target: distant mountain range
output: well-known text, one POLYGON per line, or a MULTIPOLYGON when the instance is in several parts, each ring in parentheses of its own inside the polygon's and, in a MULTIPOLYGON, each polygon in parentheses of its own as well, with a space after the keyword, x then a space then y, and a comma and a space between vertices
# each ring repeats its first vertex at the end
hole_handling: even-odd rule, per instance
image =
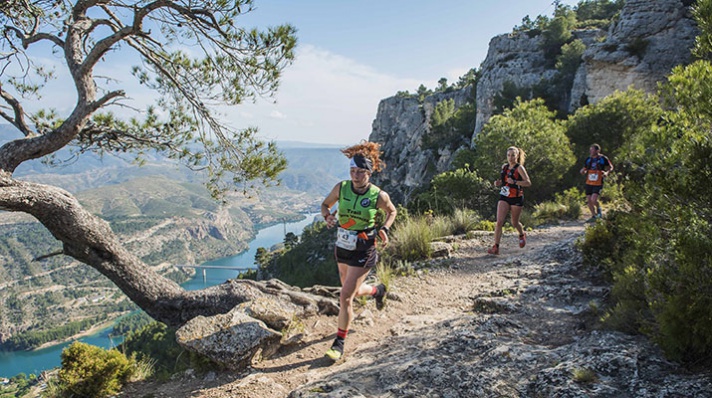
MULTIPOLYGON (((132 163, 131 157, 122 158, 111 155, 100 157, 92 153, 88 153, 59 166, 50 167, 38 160, 28 161, 19 166, 14 175, 34 181, 56 185, 75 193, 88 189, 97 188, 108 185, 118 184, 137 178, 155 175, 182 182, 201 183, 203 176, 188 169, 165 157, 148 155, 146 164, 140 167, 132 163)), ((284 187, 292 190, 325 196, 337 181, 349 178, 348 171, 348 161, 339 150, 340 146, 289 141, 276 142, 288 162, 288 167, 280 176, 284 187)), ((0 123, 0 145, 8 141, 19 137, 13 126, 0 123)), ((70 160, 71 156, 68 149, 57 152, 57 160, 70 160)))

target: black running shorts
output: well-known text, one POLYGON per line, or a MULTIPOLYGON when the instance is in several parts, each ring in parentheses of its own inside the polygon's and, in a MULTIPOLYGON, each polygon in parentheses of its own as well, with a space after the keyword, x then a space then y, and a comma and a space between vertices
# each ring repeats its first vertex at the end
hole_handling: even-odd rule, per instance
POLYGON ((357 250, 351 251, 339 247, 335 247, 335 256, 337 262, 346 264, 350 266, 368 268, 372 268, 376 266, 379 258, 375 244, 364 250, 357 250))
POLYGON ((589 196, 595 194, 599 194, 599 196, 602 190, 603 186, 604 185, 600 185, 598 186, 585 184, 585 192, 586 196, 589 196))
POLYGON ((500 195, 500 201, 504 201, 510 205, 512 206, 516 206, 523 207, 523 196, 515 197, 506 197, 502 195, 500 195))

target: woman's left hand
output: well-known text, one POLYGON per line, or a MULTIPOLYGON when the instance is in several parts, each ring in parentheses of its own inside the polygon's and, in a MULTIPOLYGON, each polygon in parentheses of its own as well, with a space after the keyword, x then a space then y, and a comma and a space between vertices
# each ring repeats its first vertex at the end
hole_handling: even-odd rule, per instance
POLYGON ((389 238, 387 233, 383 230, 379 230, 378 235, 382 242, 383 246, 387 246, 389 242, 389 238))

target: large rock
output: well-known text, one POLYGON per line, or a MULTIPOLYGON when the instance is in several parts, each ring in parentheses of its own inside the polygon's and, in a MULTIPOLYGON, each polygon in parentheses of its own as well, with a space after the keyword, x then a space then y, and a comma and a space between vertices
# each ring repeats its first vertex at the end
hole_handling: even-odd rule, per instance
POLYGON ((177 330, 176 335, 177 342, 185 349, 202 354, 214 361, 231 369, 240 370, 249 365, 255 355, 267 356, 279 348, 282 335, 268 327, 265 323, 246 314, 244 307, 237 307, 228 313, 207 317, 200 316, 193 319, 177 330))
POLYGON ((415 98, 395 96, 380 101, 369 139, 382 144, 383 158, 387 166, 384 171, 374 174, 373 181, 391 195, 391 199, 396 203, 406 203, 416 188, 428 183, 435 175, 448 169, 453 159, 453 151, 449 149, 428 149, 423 147, 423 139, 431 132, 431 118, 437 104, 443 101, 453 99, 456 109, 466 104, 472 95, 471 87, 446 93, 439 93, 426 97, 422 104, 415 98))
MULTIPOLYGON (((606 40, 589 46, 583 55, 584 65, 585 87, 575 86, 575 90, 583 91, 589 102, 594 103, 618 90, 624 90, 631 86, 653 93, 657 87, 657 83, 664 80, 674 66, 689 63, 691 59, 691 49, 698 31, 688 6, 679 0, 628 0, 620 14, 620 19, 610 28, 606 40)), ((579 98, 572 98, 573 105, 579 98)), ((581 84, 583 79, 579 79, 577 83, 581 84)))

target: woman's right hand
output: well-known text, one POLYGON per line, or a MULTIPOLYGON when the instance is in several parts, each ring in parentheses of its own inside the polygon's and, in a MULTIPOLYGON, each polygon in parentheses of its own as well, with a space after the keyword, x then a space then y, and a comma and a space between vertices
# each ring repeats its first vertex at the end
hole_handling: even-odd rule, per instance
POLYGON ((335 226, 336 224, 336 218, 334 214, 329 214, 325 219, 326 225, 327 223, 327 228, 331 228, 335 226))

